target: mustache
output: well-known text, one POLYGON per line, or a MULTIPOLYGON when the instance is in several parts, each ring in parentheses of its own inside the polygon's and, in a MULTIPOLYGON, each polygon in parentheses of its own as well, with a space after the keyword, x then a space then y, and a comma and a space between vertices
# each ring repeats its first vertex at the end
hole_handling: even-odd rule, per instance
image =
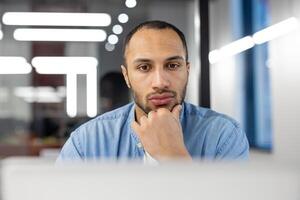
POLYGON ((166 89, 158 89, 157 91, 147 94, 146 99, 149 99, 151 97, 149 96, 160 94, 167 93, 171 93, 175 98, 177 95, 178 94, 174 91, 166 89))

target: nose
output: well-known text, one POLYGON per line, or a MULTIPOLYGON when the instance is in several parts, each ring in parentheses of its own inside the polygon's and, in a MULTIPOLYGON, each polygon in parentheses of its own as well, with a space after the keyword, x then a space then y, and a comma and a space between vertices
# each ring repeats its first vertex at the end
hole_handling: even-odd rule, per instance
POLYGON ((154 71, 152 79, 152 88, 157 90, 158 89, 164 89, 169 88, 170 84, 170 82, 167 72, 162 69, 158 69, 154 71))

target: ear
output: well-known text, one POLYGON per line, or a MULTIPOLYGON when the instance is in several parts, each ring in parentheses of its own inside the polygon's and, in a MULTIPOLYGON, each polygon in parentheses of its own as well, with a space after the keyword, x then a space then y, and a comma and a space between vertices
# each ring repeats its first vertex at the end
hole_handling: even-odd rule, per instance
POLYGON ((128 76, 127 68, 123 65, 121 65, 122 73, 126 83, 129 89, 130 87, 131 89, 130 85, 130 82, 128 76))
POLYGON ((186 65, 187 69, 187 73, 189 74, 190 70, 190 63, 188 61, 186 65))

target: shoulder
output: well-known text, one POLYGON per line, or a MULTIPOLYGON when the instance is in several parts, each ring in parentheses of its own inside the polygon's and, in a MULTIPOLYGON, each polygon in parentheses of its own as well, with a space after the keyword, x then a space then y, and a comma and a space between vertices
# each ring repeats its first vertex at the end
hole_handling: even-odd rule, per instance
POLYGON ((105 138, 111 140, 121 134, 121 130, 127 123, 129 121, 130 115, 133 109, 133 103, 131 103, 124 106, 109 112, 103 114, 96 117, 81 125, 76 129, 72 132, 70 137, 79 141, 91 141, 95 139, 95 138, 99 138, 103 140, 105 138))
POLYGON ((222 114, 208 108, 206 108, 198 106, 188 103, 185 102, 184 105, 184 117, 193 120, 197 120, 202 122, 200 123, 203 123, 215 126, 223 126, 225 125, 234 128, 240 128, 240 124, 234 119, 224 114, 222 114))
POLYGON ((83 130, 87 128, 89 129, 94 127, 98 127, 102 125, 107 125, 113 123, 113 124, 122 122, 128 118, 133 108, 134 103, 130 103, 126 105, 111 111, 107 112, 92 119, 78 127, 76 130, 79 131, 83 130))
POLYGON ((231 117, 224 114, 219 113, 210 109, 197 106, 187 103, 185 103, 184 108, 185 121, 187 129, 194 134, 196 133, 200 138, 203 138, 205 145, 216 158, 247 158, 248 156, 249 146, 247 138, 245 133, 240 124, 236 120, 231 117))
POLYGON ((130 112, 132 109, 134 105, 134 103, 130 103, 114 110, 110 111, 98 116, 92 120, 90 121, 94 121, 109 120, 113 120, 121 118, 128 117, 130 112))
POLYGON ((77 129, 72 132, 69 138, 65 144, 60 154, 62 159, 67 157, 74 158, 84 158, 97 156, 102 155, 112 155, 113 149, 112 150, 113 145, 117 142, 120 134, 121 134, 125 124, 127 124, 128 118, 133 108, 133 103, 131 103, 119 108, 101 115, 92 119, 78 127, 77 129))

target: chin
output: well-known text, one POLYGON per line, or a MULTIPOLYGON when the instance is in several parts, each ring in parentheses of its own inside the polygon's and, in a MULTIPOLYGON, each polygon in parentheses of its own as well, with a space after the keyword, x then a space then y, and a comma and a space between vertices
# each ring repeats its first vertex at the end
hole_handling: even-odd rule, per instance
POLYGON ((175 104, 169 104, 165 105, 155 106, 155 110, 154 108, 155 111, 160 108, 165 108, 169 110, 170 111, 172 111, 173 107, 174 109, 175 104))

